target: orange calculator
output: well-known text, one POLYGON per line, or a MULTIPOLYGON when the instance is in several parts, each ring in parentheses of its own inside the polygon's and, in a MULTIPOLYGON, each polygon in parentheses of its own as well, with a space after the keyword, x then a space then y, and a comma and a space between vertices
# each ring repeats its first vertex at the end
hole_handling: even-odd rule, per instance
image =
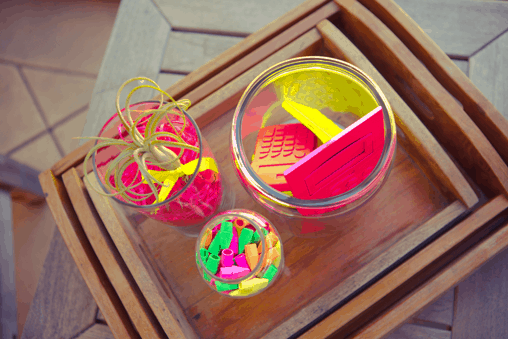
POLYGON ((310 153, 316 148, 317 140, 316 136, 306 127, 303 124, 297 123, 295 124, 275 125, 266 127, 259 130, 255 148, 254 158, 251 165, 256 173, 271 187, 282 192, 291 190, 287 182, 284 176, 284 171, 286 170, 310 153))

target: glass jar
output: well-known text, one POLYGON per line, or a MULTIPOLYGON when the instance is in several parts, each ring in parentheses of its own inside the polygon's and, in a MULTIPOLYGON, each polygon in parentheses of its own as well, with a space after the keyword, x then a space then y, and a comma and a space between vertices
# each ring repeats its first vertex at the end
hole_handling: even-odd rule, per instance
MULTIPOLYGON (((121 160, 120 166, 127 165, 121 179, 122 183, 127 186, 131 183, 139 185, 132 189, 134 193, 123 193, 139 201, 126 200, 123 195, 116 195, 111 198, 122 207, 128 216, 138 213, 176 228, 183 233, 190 236, 197 236, 205 223, 215 214, 221 210, 233 207, 234 198, 225 199, 226 196, 234 195, 222 177, 218 165, 212 152, 206 141, 202 136, 196 123, 182 108, 186 121, 182 117, 180 112, 176 108, 172 110, 179 114, 169 114, 168 118, 159 122, 156 128, 157 132, 166 132, 177 133, 187 144, 197 147, 199 151, 184 148, 180 161, 182 166, 173 171, 166 171, 154 165, 147 159, 148 169, 159 174, 159 180, 170 180, 165 182, 174 184, 169 193, 162 202, 156 203, 156 198, 147 183, 142 183, 143 179, 139 172, 137 163, 125 164, 131 157, 121 160), (188 163, 186 170, 181 169, 188 163)), ((108 164, 116 159, 127 146, 107 146, 96 151, 93 155, 93 169, 100 185, 108 195, 117 191, 109 191, 105 185, 106 175, 109 175, 110 182, 114 184, 114 177, 107 170, 108 164)), ((103 127, 98 137, 121 139, 128 142, 133 141, 116 113, 103 127)), ((136 121, 137 116, 148 110, 154 110, 160 108, 160 101, 147 101, 130 105, 132 120, 136 121)), ((142 119, 137 128, 142 134, 149 116, 142 119)), ((170 137, 158 137, 158 140, 175 141, 170 137)), ((159 196, 162 200, 162 187, 158 186, 159 196)), ((178 155, 181 150, 177 148, 170 148, 178 155)), ((96 145, 103 141, 97 140, 96 145)))
POLYGON ((216 216, 206 224, 200 234, 196 243, 196 261, 199 273, 207 285, 215 291, 224 295, 234 298, 242 298, 254 296, 269 288, 280 276, 284 266, 284 255, 280 235, 272 224, 263 216, 253 211, 238 209, 224 212, 216 216))
MULTIPOLYGON (((300 229, 305 226, 319 230, 327 230, 332 232, 320 232, 323 236, 331 233, 339 226, 335 217, 351 211, 366 202, 382 185, 389 174, 396 147, 396 127, 393 113, 387 100, 379 88, 368 75, 356 67, 343 61, 331 58, 314 56, 291 59, 275 65, 265 71, 252 81, 239 101, 232 121, 232 154, 238 176, 243 186, 250 195, 273 215, 277 215, 283 223, 292 220, 299 224, 300 229), (299 106, 318 111, 341 129, 346 129, 380 106, 382 110, 382 121, 379 132, 384 138, 379 159, 376 164, 359 174, 351 170, 346 183, 347 191, 340 194, 318 199, 298 199, 289 192, 279 190, 266 183, 254 169, 251 163, 254 158, 258 134, 261 130, 271 126, 282 126, 300 123, 287 110, 284 104, 287 99, 299 106)), ((281 163, 288 168, 293 165, 281 163)), ((302 179, 302 186, 307 183, 302 179)), ((283 158, 282 151, 279 156, 283 158)))

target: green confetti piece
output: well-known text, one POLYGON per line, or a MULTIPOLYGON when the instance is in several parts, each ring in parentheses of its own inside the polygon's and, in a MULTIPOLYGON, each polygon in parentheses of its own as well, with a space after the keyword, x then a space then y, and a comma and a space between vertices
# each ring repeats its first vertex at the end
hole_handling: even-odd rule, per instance
POLYGON ((205 248, 201 248, 200 251, 201 258, 203 263, 206 264, 206 263, 209 253, 205 248))
POLYGON ((243 228, 240 235, 239 240, 239 254, 243 253, 245 245, 249 244, 251 239, 254 232, 250 229, 246 228, 243 228))
POLYGON ((251 243, 255 243, 259 241, 260 239, 260 235, 258 231, 255 231, 253 234, 251 241, 251 243))
POLYGON ((263 276, 263 278, 268 279, 270 282, 273 279, 277 272, 277 267, 273 266, 275 265, 270 265, 268 269, 266 271, 263 276))
POLYGON ((211 255, 212 254, 218 255, 220 250, 220 238, 219 234, 216 234, 216 235, 213 239, 208 249, 208 251, 211 255))
POLYGON ((206 263, 206 268, 215 275, 217 271, 218 271, 218 269, 220 258, 217 256, 219 255, 211 254, 210 255, 206 263))
POLYGON ((233 229, 233 225, 231 222, 225 221, 221 223, 220 235, 221 241, 220 247, 223 249, 229 248, 230 245, 233 237, 233 232, 232 234, 233 229))
POLYGON ((228 291, 238 289, 239 285, 237 284, 233 284, 223 283, 218 281, 214 281, 215 285, 218 291, 228 291))
POLYGON ((209 282, 211 281, 211 278, 205 271, 203 276, 206 281, 209 282))

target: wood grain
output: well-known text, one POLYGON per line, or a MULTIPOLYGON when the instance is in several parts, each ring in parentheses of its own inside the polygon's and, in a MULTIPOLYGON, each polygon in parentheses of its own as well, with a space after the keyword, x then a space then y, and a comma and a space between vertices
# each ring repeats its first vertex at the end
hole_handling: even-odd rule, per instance
POLYGON ((427 321, 447 325, 451 327, 453 323, 454 289, 450 289, 440 298, 431 305, 426 308, 420 313, 415 318, 427 321))
POLYGON ((81 227, 65 189, 64 185, 60 179, 54 176, 49 169, 39 175, 39 177, 44 193, 47 194, 46 200, 64 240, 70 252, 89 288, 91 293, 99 306, 103 311, 108 323, 116 338, 127 338, 125 337, 139 338, 139 337, 108 278, 104 270, 96 256, 81 227))
POLYGON ((0 237, 1 241, 0 252, 0 257, 2 260, 0 263, 0 334, 2 338, 16 338, 18 334, 17 306, 16 297, 14 251, 12 204, 10 195, 7 191, 0 189, 0 237))
POLYGON ((432 133, 481 187, 492 196, 499 193, 508 193, 508 169, 498 154, 487 139, 454 99, 400 40, 376 17, 361 4, 353 0, 335 0, 341 7, 341 22, 344 26, 345 31, 352 36, 354 43, 360 48, 373 64, 399 93, 432 133), (368 42, 362 37, 369 36, 368 42))
POLYGON ((316 300, 301 308, 295 315, 272 330, 264 338, 278 338, 288 336, 294 334, 295 328, 300 324, 304 324, 311 319, 315 319, 329 312, 348 299, 348 293, 353 290, 360 290, 367 287, 372 282, 379 278, 379 268, 389 271, 390 266, 401 260, 410 254, 419 244, 423 244, 429 241, 431 237, 443 229, 449 226, 451 222, 457 218, 467 210, 461 203, 457 201, 444 209, 422 225, 419 228, 398 241, 388 249, 379 255, 368 264, 363 267, 354 275, 344 280, 328 292, 322 295, 316 300))
POLYGON ((508 28, 508 5, 503 1, 447 0, 443 1, 437 0, 428 0, 424 2, 417 2, 410 0, 397 0, 397 4, 417 23, 421 30, 425 33, 442 48, 447 55, 456 56, 466 58, 471 56, 508 28), (470 25, 473 21, 476 25, 470 25))
POLYGON ((405 324, 396 330, 384 339, 451 339, 451 332, 443 330, 426 327, 415 325, 409 324, 405 324))
POLYGON ((265 26, 215 58, 195 70, 174 85, 168 88, 167 92, 176 99, 182 98, 185 94, 189 92, 200 84, 208 80, 242 58, 280 33, 301 20, 320 7, 329 2, 329 0, 307 0, 299 6, 295 8, 276 20, 265 26))
POLYGON ((294 57, 306 55, 312 55, 320 46, 321 38, 316 29, 312 29, 295 40, 252 68, 197 104, 189 109, 188 112, 198 124, 200 128, 207 125, 225 112, 234 107, 238 102, 245 89, 254 78, 268 68, 281 61, 294 57))
POLYGON ((63 158, 50 168, 55 176, 59 176, 65 172, 72 167, 79 166, 83 161, 86 155, 93 146, 94 146, 95 142, 94 140, 90 140, 79 147, 63 158))
MULTIPOLYGON (((109 198, 101 196, 96 192, 86 182, 86 187, 91 198, 108 232, 139 287, 162 327, 169 338, 196 338, 194 331, 185 318, 183 312, 177 299, 171 291, 163 287, 153 266, 147 258, 143 251, 144 246, 142 240, 137 235, 136 231, 132 230, 129 222, 121 212, 115 211, 111 205, 109 198)), ((97 185, 96 177, 90 178, 91 183, 97 185)), ((107 313, 103 312, 106 317, 107 313)))
POLYGON ((456 198, 460 199, 469 208, 478 203, 478 198, 461 173, 436 140, 392 87, 353 43, 327 19, 317 24, 317 28, 323 37, 325 45, 335 57, 354 64, 368 74, 379 87, 387 98, 395 114, 397 125, 404 134, 399 136, 398 141, 404 148, 412 150, 409 153, 426 172, 427 176, 435 178, 434 182, 439 182, 438 187, 444 188, 456 198))
MULTIPOLYGON (((398 37, 429 70, 432 74, 444 87, 448 91, 462 103, 464 110, 480 129, 504 160, 508 163, 508 124, 508 120, 501 115, 499 110, 504 109, 503 105, 495 107, 493 98, 484 96, 490 92, 477 88, 474 83, 474 78, 469 79, 467 73, 462 72, 447 56, 434 40, 427 35, 414 20, 410 17, 392 0, 381 0, 371 1, 359 0, 363 4, 388 26, 398 37)), ((503 7, 508 14, 508 5, 495 4, 476 4, 472 3, 466 6, 477 6, 479 12, 481 8, 486 9, 485 5, 503 7)), ((491 75, 503 70, 501 65, 491 75)), ((503 58, 504 53, 499 53, 497 58, 503 58)), ((493 15, 500 15, 497 13, 489 12, 493 15)), ((493 53, 484 54, 490 57, 493 53)), ((507 28, 508 21, 504 20, 507 28)), ((468 12, 473 12, 469 7, 468 12)), ((491 40, 487 39, 484 44, 491 40)), ((466 25, 472 28, 474 26, 466 25)))
POLYGON ((453 327, 453 333, 452 338, 468 339, 477 338, 502 338, 506 336, 507 330, 506 318, 507 314, 506 304, 508 297, 507 289, 508 285, 508 251, 505 250, 493 258, 467 279, 458 285, 457 306, 453 327))
POLYGON ((30 193, 36 196, 42 197, 43 195, 38 178, 39 172, 29 167, 19 163, 0 154, 0 188, 6 186, 9 190, 16 188, 22 191, 30 193))
POLYGON ((97 307, 90 292, 59 231, 55 229, 49 249, 39 280, 36 292, 32 301, 25 325, 22 332, 22 339, 41 339, 70 338, 93 324, 97 307), (61 272, 66 272, 63 278, 61 272))
POLYGON ((470 275, 481 266, 501 252, 508 246, 508 224, 504 222, 504 225, 493 234, 476 245, 465 254, 461 256, 450 264, 408 296, 393 306, 374 321, 357 333, 353 338, 381 338, 388 334, 403 323, 420 309, 431 303, 442 295, 449 289, 459 283, 470 275))
POLYGON ((155 318, 148 304, 144 298, 135 281, 122 259, 120 254, 114 244, 97 213, 82 181, 75 169, 72 168, 61 176, 62 178, 73 206, 75 206, 76 213, 87 237, 110 281, 117 293, 138 332, 142 338, 166 338, 164 332, 155 318))
MULTIPOLYGON (((160 70, 166 43, 170 29, 169 24, 151 0, 124 0, 119 6, 116 18, 93 91, 87 115, 87 120, 83 130, 82 136, 96 136, 106 121, 116 112, 115 100, 118 89, 124 81, 137 76, 143 76, 152 79, 156 79, 160 70)), ((133 96, 131 102, 135 103, 147 99, 146 92, 141 91, 133 96)), ((127 92, 121 96, 122 108, 129 88, 125 88, 127 92)))
POLYGON ((469 61, 465 60, 453 59, 451 59, 454 64, 467 76, 469 77, 469 61))
MULTIPOLYGON (((317 23, 337 13, 338 7, 335 3, 331 2, 307 16, 267 42, 228 67, 207 81, 194 88, 186 94, 185 98, 188 99, 195 105, 212 93, 222 88, 230 82, 236 79, 242 74, 273 54, 279 51, 285 46, 289 44, 316 26, 317 23)), ((263 70, 268 68, 264 66, 263 70)))
MULTIPOLYGON (((161 67, 161 71, 187 74, 208 62, 215 57, 243 40, 239 37, 225 36, 172 31, 169 35, 161 67)), ((165 87, 159 83, 161 88, 166 89, 169 85, 165 87)))
POLYGON ((101 324, 95 324, 89 328, 85 331, 76 337, 74 338, 79 339, 113 339, 114 337, 107 325, 101 324))
MULTIPOLYGON (((344 337, 376 315, 376 311, 382 310, 390 305, 390 300, 386 297, 405 284, 411 283, 411 279, 416 280, 419 273, 439 258, 463 241, 477 232, 487 222, 508 208, 508 200, 503 196, 499 196, 480 208, 466 219, 455 226, 384 277, 375 283, 355 298, 353 302, 348 303, 339 309, 301 336, 301 338, 326 337, 333 334, 344 337)), ((415 305, 415 310, 420 310, 425 306, 437 299, 440 295, 427 303, 415 305)), ((396 327, 415 314, 408 314, 396 327)), ((412 282, 418 284, 418 280, 412 282)))
MULTIPOLYGON (((508 134, 506 119, 508 119, 508 101, 504 94, 508 91, 507 71, 508 59, 508 32, 506 32, 488 45, 476 54, 470 58, 470 66, 471 70, 470 75, 471 80, 485 96, 499 111, 505 119, 505 123, 498 126, 504 133, 504 135, 508 134)), ((497 151, 503 155, 507 155, 506 146, 497 151)), ((508 163, 506 156, 504 158, 508 163)))

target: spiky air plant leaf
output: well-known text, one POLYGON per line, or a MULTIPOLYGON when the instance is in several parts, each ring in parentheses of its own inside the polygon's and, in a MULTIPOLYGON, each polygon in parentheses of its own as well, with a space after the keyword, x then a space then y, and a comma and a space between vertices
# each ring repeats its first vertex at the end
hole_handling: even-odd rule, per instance
MULTIPOLYGON (((145 200, 153 195, 156 199, 154 203, 158 203, 162 201, 158 190, 165 190, 165 198, 174 184, 156 178, 161 176, 155 171, 149 170, 148 165, 156 166, 168 172, 177 170, 183 167, 180 159, 186 149, 200 153, 199 148, 185 142, 181 134, 188 123, 184 112, 190 105, 190 101, 185 99, 177 102, 167 93, 160 88, 157 83, 147 77, 136 77, 127 81, 120 87, 116 97, 116 113, 131 140, 126 140, 119 132, 119 139, 100 137, 85 137, 80 139, 93 139, 98 140, 97 144, 88 152, 84 160, 84 169, 88 168, 87 163, 93 154, 103 148, 112 147, 118 147, 120 152, 113 160, 109 162, 105 172, 104 184, 107 190, 115 193, 106 193, 101 189, 91 184, 88 175, 85 170, 85 179, 95 191, 104 196, 114 196, 121 197, 126 201, 132 203, 145 200), (142 111, 130 109, 130 99, 135 92, 143 88, 149 88, 160 92, 159 108, 142 111), (131 90, 126 99, 124 116, 120 107, 120 95, 125 86, 134 81, 148 82, 154 85, 140 85, 131 90), (130 183, 122 182, 122 176, 129 166, 134 163, 138 164, 138 171, 130 183), (170 116, 180 116, 183 121, 183 126, 179 132, 171 121, 170 116), (165 119, 175 133, 163 131, 157 132, 157 127, 165 119), (151 193, 140 193, 132 190, 142 184, 146 184, 150 187, 151 193), (134 121, 131 116, 131 112, 140 113, 134 121), (169 148, 180 148, 178 155, 169 148), (170 103, 164 103, 164 95, 170 99, 170 103), (145 126, 144 133, 140 133, 141 126, 145 126), (140 175, 143 180, 135 183, 140 175), (109 178, 113 177, 113 185, 109 178)), ((187 174, 183 173, 184 179, 187 174)))

